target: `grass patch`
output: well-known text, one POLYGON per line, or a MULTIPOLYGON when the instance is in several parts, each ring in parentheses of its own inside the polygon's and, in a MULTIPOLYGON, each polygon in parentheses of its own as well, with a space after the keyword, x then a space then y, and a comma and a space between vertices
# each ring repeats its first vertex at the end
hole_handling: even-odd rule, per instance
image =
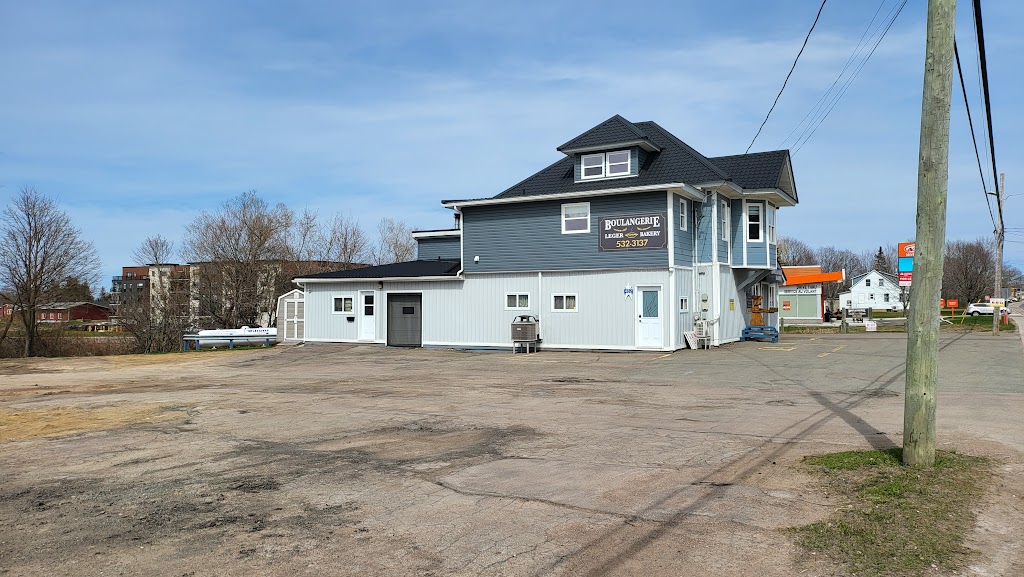
POLYGON ((791 530, 799 544, 810 552, 821 553, 846 566, 851 574, 863 577, 911 577, 953 572, 965 567, 972 553, 964 543, 975 522, 974 508, 990 475, 990 463, 987 459, 942 451, 937 453, 935 466, 930 468, 909 468, 901 466, 902 448, 880 451, 851 451, 806 458, 804 462, 823 478, 828 495, 850 503, 827 520, 791 530))

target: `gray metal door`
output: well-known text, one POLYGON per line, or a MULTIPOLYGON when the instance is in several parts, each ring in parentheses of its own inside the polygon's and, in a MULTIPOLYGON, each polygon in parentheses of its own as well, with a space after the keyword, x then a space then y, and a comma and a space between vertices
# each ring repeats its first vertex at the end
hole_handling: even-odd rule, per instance
POLYGON ((387 346, 421 347, 422 317, 421 304, 422 298, 420 294, 388 294, 387 299, 388 312, 387 331, 387 346))

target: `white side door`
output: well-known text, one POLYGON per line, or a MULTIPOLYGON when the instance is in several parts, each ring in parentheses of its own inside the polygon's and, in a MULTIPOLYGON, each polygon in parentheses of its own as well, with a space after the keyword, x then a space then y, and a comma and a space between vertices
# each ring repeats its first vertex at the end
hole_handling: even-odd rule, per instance
POLYGON ((360 291, 359 340, 375 340, 376 336, 376 327, 375 314, 376 310, 375 295, 373 291, 360 291))
POLYGON ((636 343, 637 347, 648 348, 664 348, 663 336, 662 307, 661 290, 657 287, 638 287, 636 300, 637 310, 637 320, 636 343))

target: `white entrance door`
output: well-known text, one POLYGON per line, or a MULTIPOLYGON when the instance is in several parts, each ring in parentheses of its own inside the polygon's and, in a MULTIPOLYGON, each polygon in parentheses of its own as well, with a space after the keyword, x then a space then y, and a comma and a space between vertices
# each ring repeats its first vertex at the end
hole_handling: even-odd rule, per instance
POLYGON ((638 287, 637 292, 637 329, 636 342, 638 347, 653 348, 663 348, 662 312, 661 291, 658 287, 638 287))
POLYGON ((376 337, 375 332, 376 327, 375 316, 375 294, 371 291, 360 291, 360 313, 359 336, 359 340, 375 340, 376 337))

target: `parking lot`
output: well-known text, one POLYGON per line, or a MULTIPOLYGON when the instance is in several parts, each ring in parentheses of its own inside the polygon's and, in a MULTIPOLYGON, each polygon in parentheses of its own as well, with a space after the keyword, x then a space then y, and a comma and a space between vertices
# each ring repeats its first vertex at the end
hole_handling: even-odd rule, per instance
MULTIPOLYGON (((833 574, 826 561, 802 556, 782 529, 823 519, 839 506, 800 465, 802 456, 830 451, 902 445, 905 334, 785 336, 777 344, 750 342, 671 354, 542 352, 527 355, 317 344, 269 349, 123 357, 0 361, 0 575, 517 575, 695 575, 744 576, 833 574)), ((969 575, 1024 575, 1020 540, 1024 489, 1024 356, 1018 335, 942 334, 938 427, 940 447, 995 457, 999 471, 971 544, 983 553, 969 575)))

